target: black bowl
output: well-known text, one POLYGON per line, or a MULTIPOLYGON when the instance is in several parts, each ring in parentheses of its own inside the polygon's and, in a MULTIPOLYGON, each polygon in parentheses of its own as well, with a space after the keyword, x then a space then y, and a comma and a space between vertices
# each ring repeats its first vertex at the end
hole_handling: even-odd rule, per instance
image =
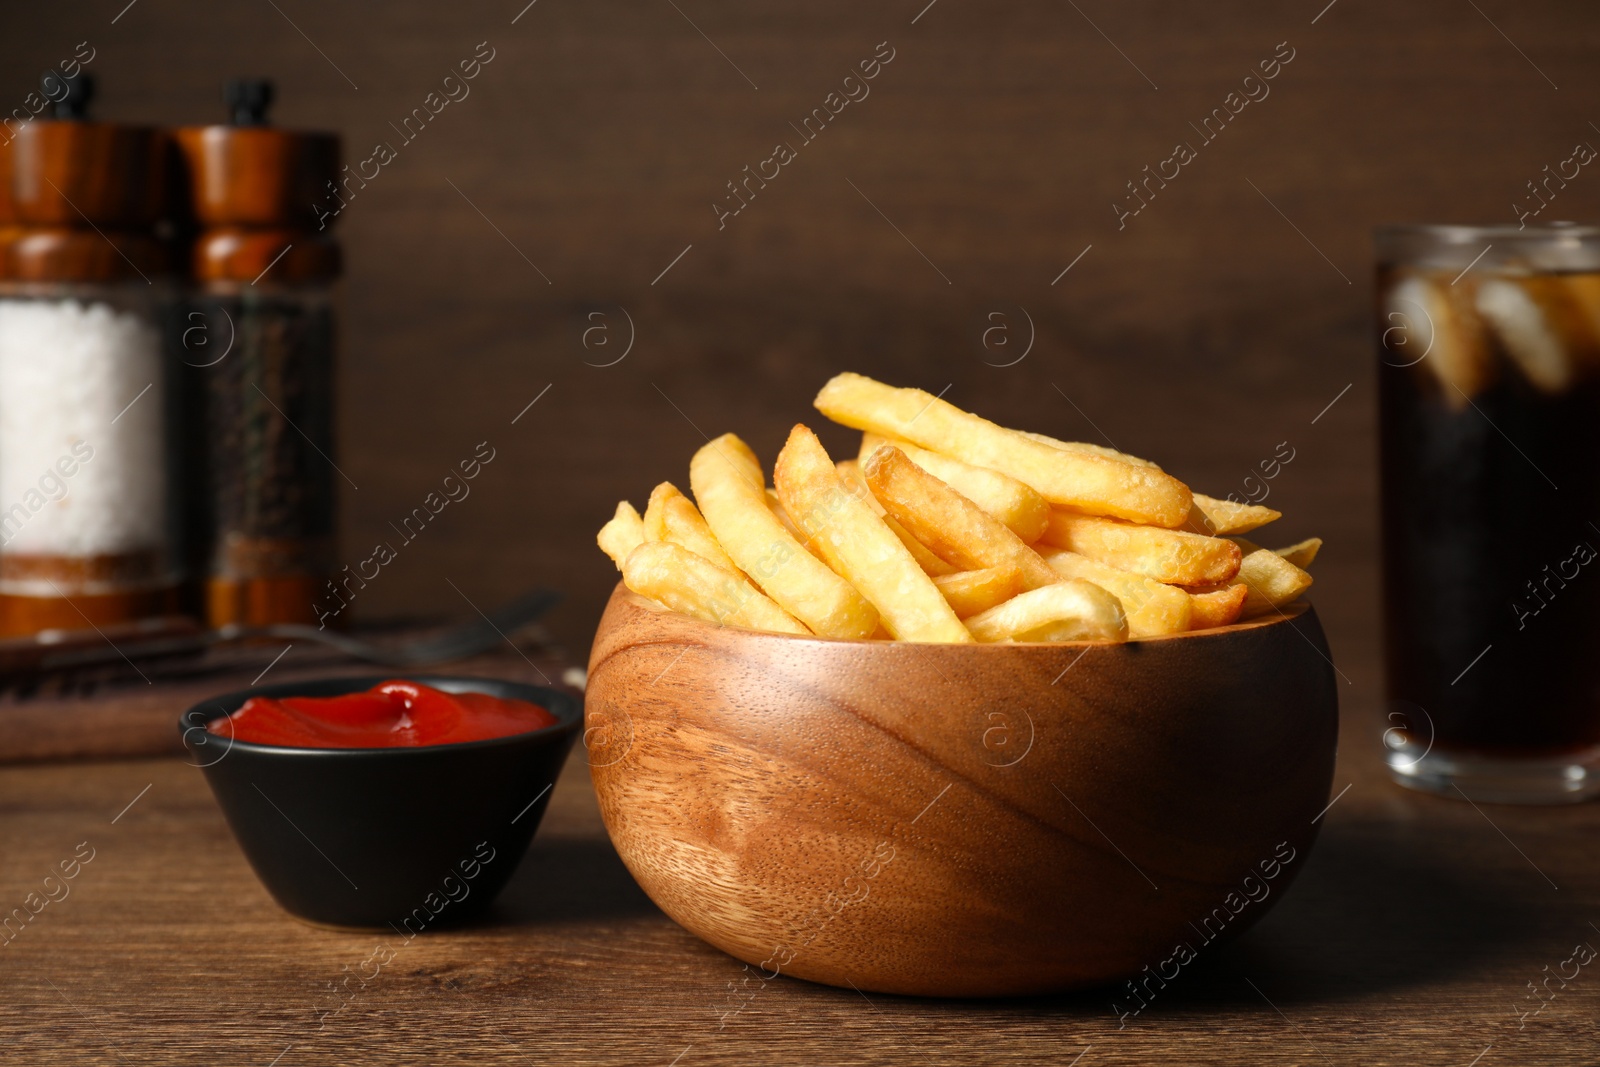
POLYGON ((390 675, 297 682, 258 687, 213 698, 189 710, 180 721, 184 743, 205 776, 242 850, 271 895, 291 914, 316 923, 357 927, 391 927, 405 935, 466 919, 486 906, 507 883, 527 849, 583 721, 580 701, 558 690, 488 679, 390 675), (559 722, 536 731, 488 740, 434 746, 350 749, 285 747, 240 741, 209 733, 205 724, 239 709, 252 696, 333 696, 365 690, 399 676, 449 692, 476 692, 543 705, 559 722))

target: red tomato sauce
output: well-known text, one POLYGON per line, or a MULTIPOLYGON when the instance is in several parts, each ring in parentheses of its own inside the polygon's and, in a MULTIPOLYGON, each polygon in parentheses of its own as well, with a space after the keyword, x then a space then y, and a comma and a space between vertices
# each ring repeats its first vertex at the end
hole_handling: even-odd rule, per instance
POLYGON ((289 747, 322 748, 368 748, 430 746, 483 740, 530 732, 558 722, 546 708, 524 701, 505 699, 481 693, 448 693, 416 682, 395 680, 384 682, 367 691, 332 697, 252 697, 237 712, 212 720, 206 728, 214 734, 243 741, 289 747))

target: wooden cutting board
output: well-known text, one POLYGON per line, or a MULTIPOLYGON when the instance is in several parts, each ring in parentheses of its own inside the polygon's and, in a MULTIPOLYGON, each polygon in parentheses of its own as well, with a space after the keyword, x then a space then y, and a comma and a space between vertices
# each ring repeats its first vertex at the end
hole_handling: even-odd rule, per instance
MULTIPOLYGON (((259 684, 344 675, 393 675, 409 673, 358 661, 318 644, 284 642, 214 648, 197 655, 93 668, 36 679, 0 679, 0 764, 65 759, 97 759, 181 753, 178 719, 190 707, 213 696, 259 684)), ((466 674, 571 688, 571 660, 564 652, 545 643, 538 628, 529 628, 530 637, 476 657, 409 672, 417 674, 466 674)), ((360 635, 379 641, 404 641, 426 634, 427 628, 413 626, 360 635)))

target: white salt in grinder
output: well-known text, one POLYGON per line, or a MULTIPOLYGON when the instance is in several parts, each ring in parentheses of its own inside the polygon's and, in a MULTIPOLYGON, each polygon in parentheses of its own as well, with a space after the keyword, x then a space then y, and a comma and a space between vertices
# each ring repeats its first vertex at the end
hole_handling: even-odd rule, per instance
POLYGON ((52 71, 41 86, 54 112, 0 131, 0 637, 98 627, 176 611, 182 577, 177 532, 172 381, 176 350, 176 292, 170 250, 160 235, 167 226, 170 141, 157 129, 90 121, 85 117, 93 86, 87 73, 70 79, 52 71))

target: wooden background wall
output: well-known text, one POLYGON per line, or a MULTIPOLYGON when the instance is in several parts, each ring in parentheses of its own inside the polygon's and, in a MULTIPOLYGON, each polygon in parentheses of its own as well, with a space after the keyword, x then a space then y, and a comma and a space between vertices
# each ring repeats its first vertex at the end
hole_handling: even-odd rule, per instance
MULTIPOLYGON (((1282 441, 1296 450, 1268 500, 1285 511, 1283 540, 1315 532, 1329 539, 1316 592, 1337 656, 1359 667, 1353 692, 1373 693, 1376 614, 1373 361, 1367 334, 1372 225, 1407 220, 1510 222, 1522 186, 1585 139, 1597 145, 1600 9, 1576 0, 1467 0, 1162 3, 789 2, 754 5, 715 0, 309 3, 304 0, 93 0, 85 5, 19 5, 0 40, 0 102, 20 101, 41 71, 90 41, 106 118, 179 124, 219 120, 222 79, 249 74, 277 79, 282 124, 341 131, 351 160, 365 155, 484 41, 494 60, 346 209, 338 224, 347 249, 340 464, 359 488, 343 498, 343 553, 354 562, 483 439, 499 453, 490 468, 356 602, 362 616, 468 611, 446 579, 484 606, 536 582, 558 583, 570 596, 551 625, 581 654, 615 574, 591 538, 619 496, 641 503, 657 480, 679 480, 703 433, 737 430, 768 459, 825 378, 846 368, 928 388, 998 420, 1141 452, 1213 494, 1226 494, 1282 441), (756 165, 882 41, 895 53, 869 88, 721 231, 711 206, 745 164, 756 165), (1161 159, 1283 42, 1295 58, 1125 229, 1111 207, 1145 166, 1161 159)), ((1584 173, 1548 215, 1593 219, 1600 176, 1584 173)), ((844 431, 824 434, 831 448, 854 447, 844 431)))

